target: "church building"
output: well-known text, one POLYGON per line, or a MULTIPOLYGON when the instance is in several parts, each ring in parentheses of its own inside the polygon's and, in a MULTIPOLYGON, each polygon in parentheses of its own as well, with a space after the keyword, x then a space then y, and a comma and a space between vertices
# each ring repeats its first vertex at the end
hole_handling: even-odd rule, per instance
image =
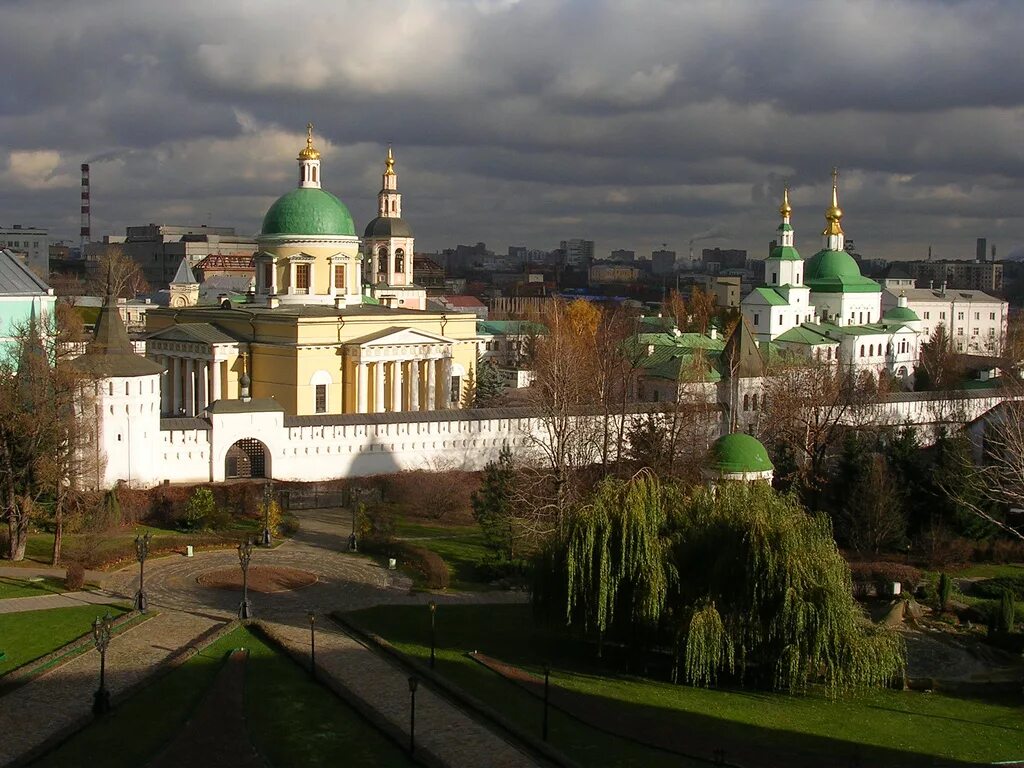
POLYGON ((269 207, 257 239, 255 290, 248 302, 206 306, 184 301, 147 312, 147 356, 166 368, 160 380, 160 412, 163 417, 197 417, 219 400, 240 398, 242 377, 248 378, 253 401, 273 401, 291 416, 440 410, 463 405, 476 362, 476 317, 466 313, 425 311, 425 291, 413 284, 412 261, 414 241, 411 229, 402 217, 393 153, 389 147, 378 203, 378 216, 368 224, 361 242, 346 204, 322 187, 321 154, 315 147, 310 124, 305 146, 298 154, 298 184, 269 207))

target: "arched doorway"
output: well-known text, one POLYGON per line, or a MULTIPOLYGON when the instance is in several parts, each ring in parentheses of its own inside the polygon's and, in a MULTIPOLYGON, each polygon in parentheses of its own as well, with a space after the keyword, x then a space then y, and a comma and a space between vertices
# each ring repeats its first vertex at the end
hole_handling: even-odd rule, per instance
POLYGON ((225 479, 242 478, 264 478, 269 476, 267 451, 262 442, 254 438, 246 438, 236 442, 228 449, 225 459, 225 479))

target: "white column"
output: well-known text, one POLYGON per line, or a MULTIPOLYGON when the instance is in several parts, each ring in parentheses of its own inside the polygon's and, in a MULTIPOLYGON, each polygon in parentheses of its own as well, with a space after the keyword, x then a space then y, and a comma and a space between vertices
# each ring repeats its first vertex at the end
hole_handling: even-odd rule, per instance
POLYGON ((415 360, 409 361, 410 369, 410 380, 409 384, 410 390, 410 411, 419 411, 419 399, 420 377, 419 365, 421 361, 415 360))
POLYGON ((437 361, 434 359, 429 359, 425 362, 427 373, 426 410, 434 411, 437 406, 435 402, 436 388, 436 365, 437 361))
POLYGON ((402 397, 402 363, 394 360, 391 364, 391 404, 390 411, 397 412, 403 410, 402 397))
POLYGON ((449 408, 453 407, 451 390, 452 372, 452 357, 442 357, 441 386, 442 408, 449 408))
POLYGON ((172 377, 173 405, 172 414, 175 416, 179 415, 179 412, 183 406, 182 391, 182 368, 181 363, 182 361, 180 357, 172 357, 173 364, 172 367, 173 372, 172 377))
POLYGON ((170 358, 166 355, 162 355, 160 361, 164 366, 165 370, 160 379, 161 393, 161 415, 170 413, 171 409, 171 402, 173 394, 172 373, 170 366, 170 358))
POLYGON ((184 400, 185 415, 189 417, 195 416, 195 361, 191 358, 185 358, 184 400))
POLYGON ((356 383, 357 391, 357 413, 367 413, 367 386, 368 364, 364 362, 359 362, 356 367, 357 373, 356 383))
MULTIPOLYGON (((394 248, 389 246, 386 269, 388 281, 388 285, 390 286, 395 284, 394 255, 394 248)), ((392 247, 393 243, 391 243, 392 247)))
POLYGON ((201 360, 199 363, 199 372, 198 370, 199 385, 198 389, 199 395, 197 405, 197 412, 201 412, 205 410, 209 403, 209 361, 201 360))
POLYGON ((385 393, 384 368, 384 361, 378 361, 374 363, 374 412, 383 412, 385 409, 384 397, 385 393))
POLYGON ((211 403, 215 402, 221 398, 221 361, 214 360, 212 363, 211 390, 211 403))

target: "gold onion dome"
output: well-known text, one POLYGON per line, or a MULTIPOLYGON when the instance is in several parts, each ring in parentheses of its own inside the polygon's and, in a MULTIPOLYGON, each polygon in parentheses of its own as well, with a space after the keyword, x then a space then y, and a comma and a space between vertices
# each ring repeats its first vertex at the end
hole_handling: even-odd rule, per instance
POLYGON ((842 234, 840 222, 843 215, 843 211, 838 204, 838 196, 837 189, 839 172, 837 168, 833 168, 832 175, 833 182, 831 204, 825 213, 825 217, 828 223, 822 235, 833 235, 842 234))
POLYGON ((386 160, 386 169, 385 174, 389 176, 395 175, 394 166, 394 160, 392 148, 389 144, 386 160))
POLYGON ((782 205, 780 207, 779 212, 784 218, 790 216, 792 212, 792 208, 789 199, 789 189, 788 185, 784 189, 784 193, 782 205))
POLYGON ((306 147, 301 150, 297 159, 301 161, 304 160, 316 160, 320 159, 320 153, 313 145, 312 131, 313 127, 313 123, 308 123, 307 128, 306 147))

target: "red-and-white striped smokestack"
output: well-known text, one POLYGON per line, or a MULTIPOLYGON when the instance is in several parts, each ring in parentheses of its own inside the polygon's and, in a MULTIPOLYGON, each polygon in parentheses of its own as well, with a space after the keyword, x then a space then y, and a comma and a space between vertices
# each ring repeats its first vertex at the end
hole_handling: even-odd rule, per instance
POLYGON ((85 245, 91 241, 91 218, 90 195, 90 167, 88 163, 83 163, 81 166, 81 231, 80 229, 82 257, 85 255, 85 245))

